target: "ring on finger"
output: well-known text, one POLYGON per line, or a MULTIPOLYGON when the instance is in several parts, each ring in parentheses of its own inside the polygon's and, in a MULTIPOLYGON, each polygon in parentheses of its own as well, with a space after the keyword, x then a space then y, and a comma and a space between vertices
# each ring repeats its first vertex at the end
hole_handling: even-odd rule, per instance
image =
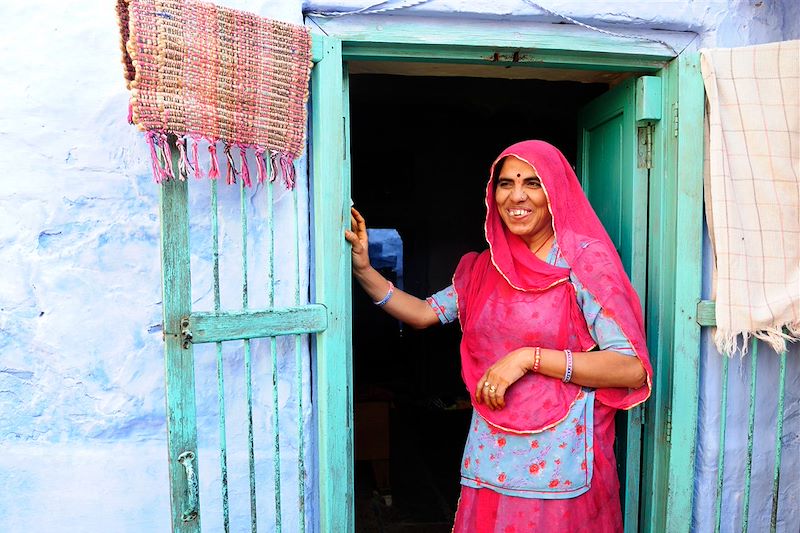
POLYGON ((496 386, 492 385, 493 386, 490 386, 489 391, 492 395, 493 394, 496 392, 496 386))
POLYGON ((491 387, 489 386, 491 385, 489 381, 485 381, 483 385, 484 389, 485 388, 491 387))

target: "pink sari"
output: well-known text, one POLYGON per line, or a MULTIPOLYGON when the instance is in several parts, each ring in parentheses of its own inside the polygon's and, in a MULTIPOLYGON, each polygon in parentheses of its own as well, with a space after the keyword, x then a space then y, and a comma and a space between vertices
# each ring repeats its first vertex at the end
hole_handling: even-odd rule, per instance
MULTIPOLYGON (((515 156, 535 167, 548 198, 555 234, 562 254, 576 276, 603 308, 603 313, 617 323, 647 372, 646 384, 638 389, 609 388, 596 390, 594 409, 594 469, 589 491, 570 499, 534 499, 503 495, 488 488, 463 487, 454 531, 498 533, 562 529, 569 531, 613 532, 622 528, 613 445, 615 411, 639 405, 650 396, 652 371, 647 352, 640 304, 611 241, 586 198, 568 162, 557 149, 542 141, 526 141, 507 148, 492 166, 486 190, 487 215, 485 228, 489 251, 479 254, 471 253, 462 258, 454 278, 463 333, 461 346, 462 376, 471 394, 479 378, 488 367, 512 350, 525 346, 587 351, 595 347, 569 281, 569 270, 545 263, 533 255, 521 239, 507 231, 497 212, 491 176, 502 157, 515 156)), ((472 402, 479 415, 491 426, 512 434, 536 434, 562 422, 580 393, 582 387, 530 372, 507 390, 505 408, 496 412, 472 402)))

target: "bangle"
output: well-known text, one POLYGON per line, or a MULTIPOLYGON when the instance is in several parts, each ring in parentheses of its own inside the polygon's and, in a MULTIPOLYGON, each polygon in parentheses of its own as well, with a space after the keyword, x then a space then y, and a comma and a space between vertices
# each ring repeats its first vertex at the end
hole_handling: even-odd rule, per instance
POLYGON ((389 288, 387 293, 384 297, 384 298, 378 301, 374 301, 373 303, 379 307, 383 307, 391 298, 393 294, 394 290, 394 286, 390 280, 388 283, 389 288))
POLYGON ((569 383, 572 377, 573 363, 572 351, 566 348, 564 351, 566 358, 566 368, 564 376, 562 381, 565 383, 569 383))
POLYGON ((532 370, 534 373, 538 373, 539 371, 541 360, 541 348, 537 346, 536 348, 535 346, 534 360, 532 370))

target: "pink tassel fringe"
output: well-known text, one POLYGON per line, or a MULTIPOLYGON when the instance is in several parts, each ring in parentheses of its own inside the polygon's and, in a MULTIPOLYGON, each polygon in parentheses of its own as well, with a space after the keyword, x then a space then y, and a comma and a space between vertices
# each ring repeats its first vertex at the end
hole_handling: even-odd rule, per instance
MULTIPOLYGON (((291 190, 295 187, 296 172, 292 155, 255 146, 254 151, 257 173, 257 183, 274 182, 280 174, 286 187, 291 190)), ((176 178, 172 163, 172 148, 165 133, 150 131, 144 136, 149 148, 154 179, 157 183, 176 178)), ((243 185, 252 187, 252 178, 247 159, 247 150, 248 146, 236 143, 230 144, 224 142, 224 151, 226 159, 226 183, 231 184, 237 183, 237 177, 241 177, 243 185), (237 170, 231 150, 235 147, 239 148, 240 166, 237 170)), ((176 141, 175 147, 178 151, 178 179, 185 180, 192 171, 197 179, 203 178, 203 174, 199 159, 198 137, 192 136, 191 154, 188 153, 188 136, 176 141)), ((208 149, 210 157, 210 163, 207 175, 208 179, 217 179, 221 176, 217 154, 216 142, 209 141, 208 149)))
POLYGON ((161 171, 159 158, 156 147, 157 141, 157 134, 152 132, 146 135, 145 138, 150 150, 152 171, 154 179, 157 183, 161 183, 161 171))
POLYGON ((224 151, 227 161, 226 183, 230 185, 236 183, 236 179, 238 172, 234 164, 233 157, 231 153, 231 147, 229 144, 225 143, 224 151))
POLYGON ((164 173, 165 179, 174 179, 175 177, 173 172, 172 163, 172 152, 171 147, 168 141, 166 134, 162 134, 161 139, 161 145, 164 152, 164 173))
POLYGON ((293 162, 292 158, 287 154, 282 154, 280 159, 284 183, 289 190, 294 189, 295 174, 293 162))
POLYGON ((187 158, 186 149, 186 141, 183 139, 176 139, 176 146, 179 152, 178 164, 179 172, 179 178, 183 181, 188 177, 189 173, 189 162, 187 158))
POLYGON ((247 162, 246 155, 246 147, 242 145, 239 146, 240 154, 240 172, 242 180, 244 185, 248 187, 252 187, 252 183, 250 178, 250 174, 247 162))
POLYGON ((265 149, 260 147, 255 147, 255 156, 257 168, 257 183, 260 184, 265 181, 267 172, 265 163, 264 159, 264 155, 265 149))
POLYGON ((192 140, 192 164, 194 172, 195 178, 200 179, 202 178, 202 174, 201 169, 199 163, 198 140, 194 137, 192 140))
POLYGON ((216 142, 211 142, 209 145, 208 150, 210 154, 210 165, 208 175, 208 179, 218 179, 220 175, 217 158, 216 142))

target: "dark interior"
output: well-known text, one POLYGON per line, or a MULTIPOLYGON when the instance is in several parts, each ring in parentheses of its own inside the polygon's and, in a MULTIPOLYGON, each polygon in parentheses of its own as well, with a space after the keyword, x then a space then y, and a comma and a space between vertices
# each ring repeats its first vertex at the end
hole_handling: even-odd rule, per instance
MULTIPOLYGON (((459 259, 467 251, 484 249, 484 189, 491 161, 505 147, 517 141, 535 138, 551 141, 574 165, 577 151, 576 124, 578 109, 608 89, 607 84, 451 77, 421 77, 363 74, 350 76, 352 199, 371 228, 395 228, 402 239, 402 289, 422 299, 449 285, 459 259)), ((460 376, 459 351, 460 327, 455 323, 419 331, 404 326, 376 308, 355 283, 353 301, 354 397, 356 452, 356 531, 450 531, 459 493, 459 464, 471 412, 468 394, 460 376)), ((377 244, 373 261, 388 279, 397 281, 397 269, 381 259, 377 244)))

